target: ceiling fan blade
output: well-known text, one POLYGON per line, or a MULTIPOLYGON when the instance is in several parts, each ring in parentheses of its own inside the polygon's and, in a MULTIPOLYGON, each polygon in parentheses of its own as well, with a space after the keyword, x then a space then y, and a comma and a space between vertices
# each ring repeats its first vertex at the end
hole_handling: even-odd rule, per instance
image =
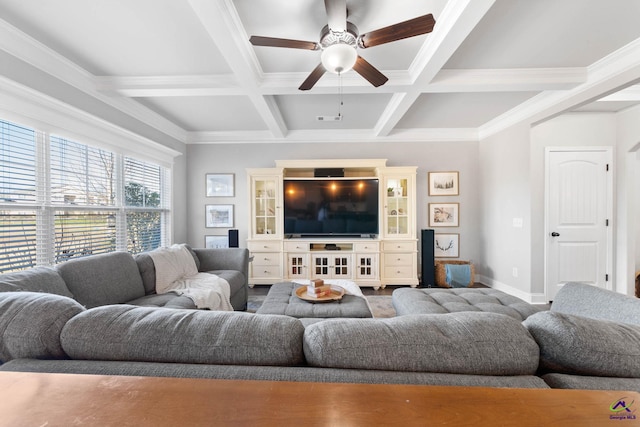
POLYGON ((262 46, 279 47, 300 49, 311 50, 317 50, 321 47, 315 42, 304 41, 287 39, 257 36, 251 36, 249 41, 252 45, 257 46, 262 46))
POLYGON ((298 89, 303 91, 310 90, 324 74, 326 70, 321 62, 311 73, 298 89))
POLYGON ((325 0, 325 8, 327 13, 328 21, 328 25, 331 30, 335 32, 341 32, 346 30, 347 10, 346 4, 346 0, 325 0))
POLYGON ((436 21, 431 13, 423 16, 406 21, 366 33, 361 35, 359 45, 362 49, 391 42, 432 32, 436 21))
POLYGON ((388 78, 363 58, 359 56, 358 57, 355 64, 352 69, 354 70, 363 77, 370 82, 373 86, 378 87, 384 84, 388 81, 388 78))

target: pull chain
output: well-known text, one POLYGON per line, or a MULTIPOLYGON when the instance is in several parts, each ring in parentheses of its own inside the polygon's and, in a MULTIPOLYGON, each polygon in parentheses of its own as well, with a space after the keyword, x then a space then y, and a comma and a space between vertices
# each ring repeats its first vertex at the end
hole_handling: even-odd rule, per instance
POLYGON ((341 114, 341 110, 343 103, 342 81, 342 73, 338 73, 339 79, 339 107, 338 116, 340 119, 340 121, 342 117, 341 114))

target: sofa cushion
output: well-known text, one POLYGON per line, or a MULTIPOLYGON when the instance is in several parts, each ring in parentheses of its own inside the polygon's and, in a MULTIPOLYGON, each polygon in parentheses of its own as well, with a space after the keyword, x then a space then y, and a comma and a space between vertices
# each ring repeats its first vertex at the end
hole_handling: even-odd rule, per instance
POLYGON ((567 283, 557 292, 550 310, 558 312, 597 319, 606 320, 640 325, 640 299, 621 294, 591 285, 580 283, 567 283))
POLYGON ((60 334, 67 321, 85 309, 71 298, 57 295, 28 292, 10 292, 8 293, 0 293, 0 361, 5 362, 12 359, 23 358, 49 359, 54 358, 66 358, 67 356, 63 350, 60 341, 60 334))
POLYGON ((123 303, 144 296, 145 292, 137 265, 132 255, 126 252, 114 252, 105 254, 93 255, 88 257, 73 259, 55 266, 58 272, 65 282, 77 301, 89 308, 103 305, 123 303))
POLYGON ((540 346, 540 363, 542 369, 554 372, 585 375, 640 378, 640 326, 593 319, 556 312, 541 312, 530 317, 523 322, 540 346))
POLYGON ((432 314, 471 311, 471 312, 487 312, 504 314, 519 320, 523 320, 529 316, 540 311, 540 309, 518 298, 498 290, 487 288, 459 288, 451 289, 429 288, 424 289, 406 288, 395 289, 392 295, 392 302, 398 316, 410 314, 432 314))
POLYGON ((538 367, 538 345, 519 321, 500 314, 463 312, 440 315, 414 315, 385 319, 333 319, 308 325, 304 334, 304 352, 308 363, 313 366, 345 368, 488 375, 533 375, 538 367))
POLYGON ((145 295, 155 294, 155 267, 152 258, 146 253, 140 253, 135 256, 135 260, 139 270, 145 292, 145 295))
POLYGON ((542 376, 542 379, 552 388, 572 389, 593 390, 640 390, 640 378, 625 378, 603 377, 550 373, 542 376))
POLYGON ((260 365, 295 365, 303 362, 302 339, 304 328, 299 320, 284 316, 261 316, 249 313, 180 310, 119 305, 100 307, 88 310, 67 323, 61 334, 62 346, 70 357, 76 359, 221 364, 260 365))
POLYGON ((13 273, 7 273, 0 275, 0 292, 20 291, 41 292, 55 294, 73 298, 73 295, 67 287, 63 279, 53 268, 47 267, 37 267, 30 269, 13 273))
POLYGON ((146 295, 140 298, 126 302, 126 304, 138 306, 153 307, 175 308, 184 309, 198 309, 191 298, 171 292, 170 293, 160 294, 154 294, 146 295))

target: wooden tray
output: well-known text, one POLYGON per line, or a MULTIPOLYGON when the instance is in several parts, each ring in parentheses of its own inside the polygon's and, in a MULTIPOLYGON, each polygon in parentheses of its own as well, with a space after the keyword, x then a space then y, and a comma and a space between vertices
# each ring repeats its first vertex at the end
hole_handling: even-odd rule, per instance
POLYGON ((331 285, 331 295, 328 295, 320 297, 315 297, 307 295, 307 286, 302 286, 298 287, 295 291, 297 297, 303 300, 310 302, 328 302, 340 300, 343 296, 345 292, 343 288, 337 286, 331 285))

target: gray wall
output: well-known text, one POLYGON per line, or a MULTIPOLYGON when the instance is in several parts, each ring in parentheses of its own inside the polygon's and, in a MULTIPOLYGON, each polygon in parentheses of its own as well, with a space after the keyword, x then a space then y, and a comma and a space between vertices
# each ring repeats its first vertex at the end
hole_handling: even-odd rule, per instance
POLYGON ((205 228, 205 204, 233 204, 235 211, 234 226, 239 229, 241 247, 246 245, 248 222, 248 187, 246 173, 247 168, 275 167, 275 160, 304 159, 358 159, 363 158, 388 159, 387 166, 417 166, 417 230, 428 228, 427 203, 460 202, 460 226, 456 228, 438 228, 435 232, 460 233, 460 258, 474 260, 479 259, 479 191, 478 142, 446 142, 428 143, 422 142, 390 143, 375 143, 243 144, 189 145, 187 149, 187 215, 188 243, 197 247, 204 246, 204 235, 225 235, 228 229, 205 228), (428 171, 460 171, 460 197, 428 197, 427 176, 428 171), (235 173, 235 196, 228 198, 205 198, 205 173, 235 173))

